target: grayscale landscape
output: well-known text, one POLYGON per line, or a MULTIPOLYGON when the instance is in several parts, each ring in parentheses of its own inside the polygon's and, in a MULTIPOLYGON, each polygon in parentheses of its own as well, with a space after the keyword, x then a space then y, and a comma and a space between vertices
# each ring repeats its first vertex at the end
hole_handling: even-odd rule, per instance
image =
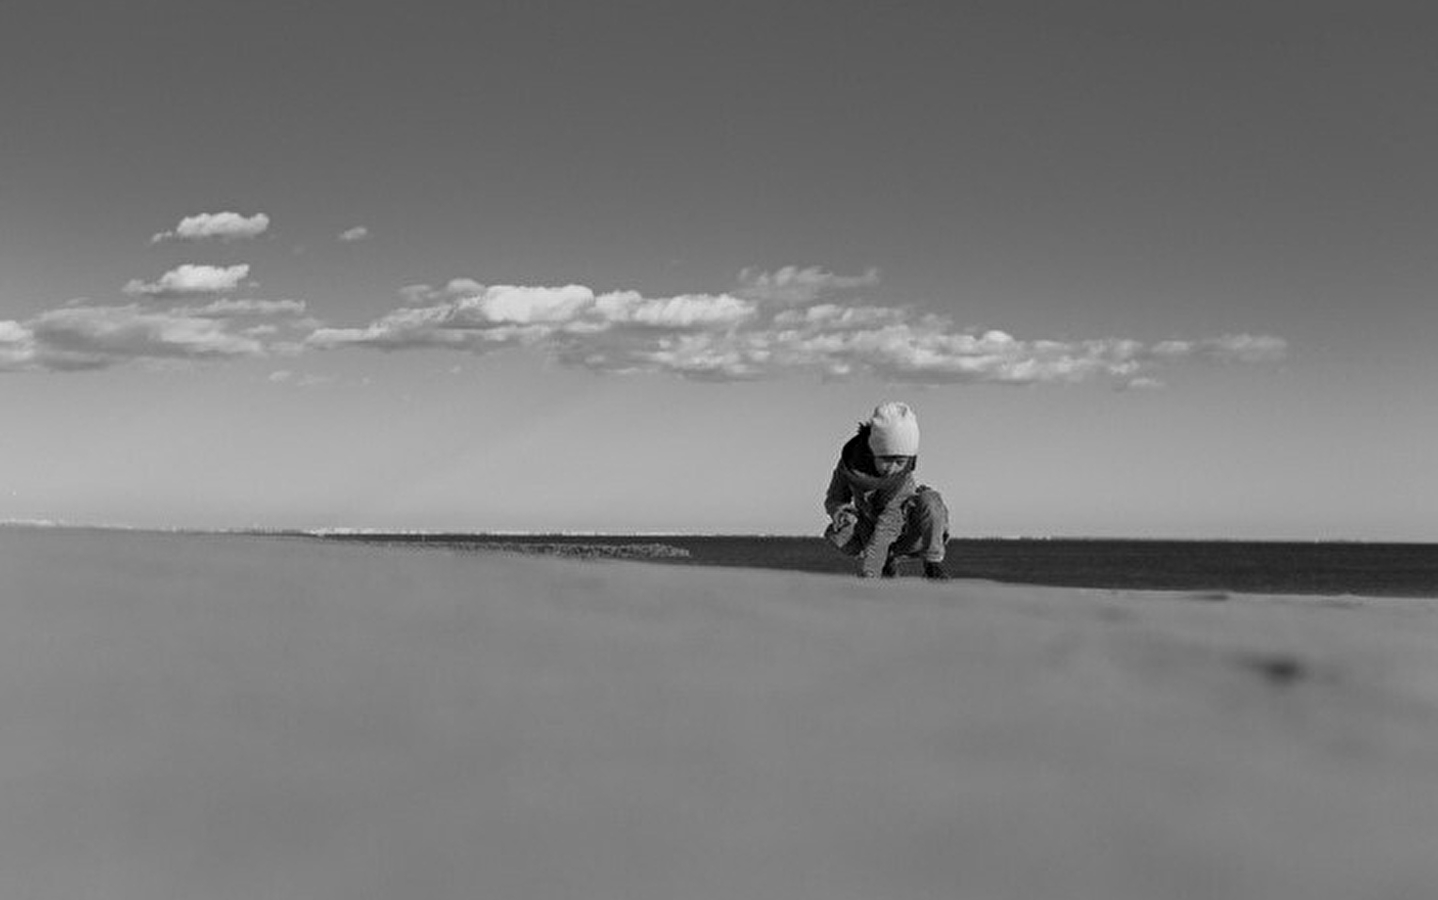
POLYGON ((910 0, 304 0, 8 0, 0 21, 0 900, 1427 900, 1438 897, 1438 297, 1438 4, 1416 0, 910 0))

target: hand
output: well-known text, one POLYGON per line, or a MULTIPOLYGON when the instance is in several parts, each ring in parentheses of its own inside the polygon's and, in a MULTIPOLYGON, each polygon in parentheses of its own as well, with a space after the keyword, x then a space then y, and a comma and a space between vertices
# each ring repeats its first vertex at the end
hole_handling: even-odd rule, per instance
POLYGON ((830 524, 825 531, 824 536, 826 540, 841 550, 847 548, 856 536, 859 518, 857 510, 850 506, 846 506, 836 509, 830 513, 830 524))

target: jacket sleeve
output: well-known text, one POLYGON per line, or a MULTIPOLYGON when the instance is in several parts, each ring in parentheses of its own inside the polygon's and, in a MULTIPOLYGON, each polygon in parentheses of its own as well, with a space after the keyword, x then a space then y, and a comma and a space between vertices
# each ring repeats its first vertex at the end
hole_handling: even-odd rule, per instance
POLYGON ((860 575, 867 578, 879 576, 886 561, 891 547, 901 534, 904 524, 904 508, 901 497, 890 497, 878 514, 871 535, 860 556, 860 575))
POLYGON ((852 503, 853 499, 851 490, 847 480, 842 475, 837 465, 832 474, 824 502, 825 513, 832 517, 835 511, 852 503))

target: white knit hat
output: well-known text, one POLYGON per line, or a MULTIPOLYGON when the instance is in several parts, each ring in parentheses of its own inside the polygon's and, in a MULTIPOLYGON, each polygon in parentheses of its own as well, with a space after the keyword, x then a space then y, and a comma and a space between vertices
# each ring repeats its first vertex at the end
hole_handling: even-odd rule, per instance
POLYGON ((908 405, 900 402, 885 402, 876 407, 870 420, 869 446, 876 456, 915 456, 918 452, 920 436, 917 418, 908 405))

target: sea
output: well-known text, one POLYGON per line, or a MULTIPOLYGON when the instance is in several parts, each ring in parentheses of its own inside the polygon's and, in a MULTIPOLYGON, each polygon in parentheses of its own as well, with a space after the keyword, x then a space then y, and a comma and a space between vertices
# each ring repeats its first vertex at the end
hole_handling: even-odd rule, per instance
MULTIPOLYGON (((1228 592, 1438 598, 1438 543, 1409 543, 1095 539, 1072 538, 1022 539, 976 538, 950 541, 945 566, 952 577, 1024 584, 1110 589, 1172 590, 1210 593, 1217 597, 1228 592)), ((628 548, 638 551, 633 555, 661 565, 739 567, 852 575, 856 564, 816 537, 745 535, 639 535, 386 533, 326 533, 322 539, 443 547, 457 550, 514 549, 517 545, 628 548), (646 549, 670 548, 681 553, 645 553, 646 549)), ((900 563, 900 577, 918 577, 922 569, 918 560, 900 563)))

